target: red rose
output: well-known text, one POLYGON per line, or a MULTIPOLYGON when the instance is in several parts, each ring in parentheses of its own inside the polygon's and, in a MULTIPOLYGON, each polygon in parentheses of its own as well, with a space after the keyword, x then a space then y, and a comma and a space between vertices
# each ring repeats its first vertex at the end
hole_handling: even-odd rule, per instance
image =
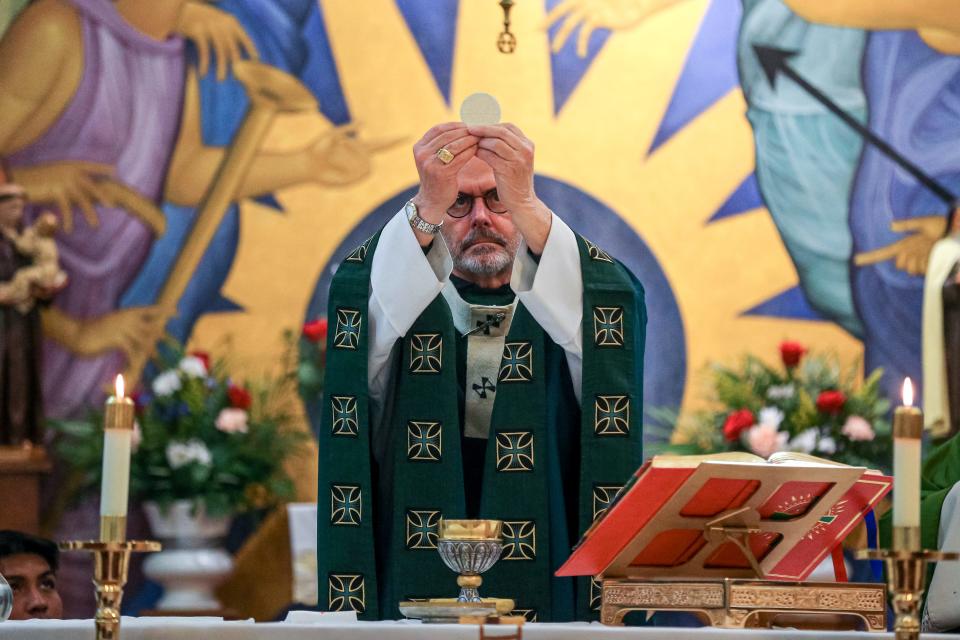
POLYGON ((302 330, 302 335, 309 341, 315 343, 320 342, 325 340, 328 332, 328 322, 326 318, 321 318, 319 319, 305 323, 302 330))
POLYGON ((734 441, 738 439, 743 431, 748 428, 753 426, 756 422, 754 414, 748 409, 740 409, 729 414, 726 419, 723 426, 723 432, 724 436, 727 441, 734 441))
POLYGON ((797 342, 791 341, 785 341, 780 344, 780 351, 783 364, 788 368, 796 367, 807 350, 804 346, 797 342))
POLYGON ((816 405, 818 410, 824 413, 835 415, 839 414, 842 410, 845 404, 847 398, 843 392, 834 390, 820 392, 816 401, 816 405))
POLYGON ((191 351, 188 355, 196 358, 202 361, 203 365, 207 372, 211 371, 210 370, 210 354, 205 351, 191 351))
POLYGON ((252 397, 249 391, 243 387, 232 384, 230 384, 227 390, 228 399, 232 407, 245 410, 249 409, 252 403, 252 397))

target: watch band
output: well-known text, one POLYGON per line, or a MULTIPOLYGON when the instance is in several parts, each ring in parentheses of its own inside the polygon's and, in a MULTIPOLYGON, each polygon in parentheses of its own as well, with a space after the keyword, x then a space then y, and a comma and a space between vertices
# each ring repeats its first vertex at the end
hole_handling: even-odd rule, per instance
POLYGON ((434 235, 439 232, 443 224, 442 220, 436 224, 430 223, 420 217, 418 211, 416 204, 411 199, 405 203, 404 208, 410 225, 416 230, 430 235, 434 235))

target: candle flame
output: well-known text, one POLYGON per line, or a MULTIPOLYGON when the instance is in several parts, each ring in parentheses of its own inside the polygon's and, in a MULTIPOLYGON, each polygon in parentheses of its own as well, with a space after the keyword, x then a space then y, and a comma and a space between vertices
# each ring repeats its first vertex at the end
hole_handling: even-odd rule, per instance
POLYGON ((906 406, 911 407, 913 406, 914 392, 912 381, 909 377, 906 377, 903 384, 902 395, 903 404, 906 406))
POLYGON ((118 374, 116 379, 115 390, 115 396, 118 400, 125 398, 124 393, 125 389, 124 384, 124 380, 122 374, 118 374))

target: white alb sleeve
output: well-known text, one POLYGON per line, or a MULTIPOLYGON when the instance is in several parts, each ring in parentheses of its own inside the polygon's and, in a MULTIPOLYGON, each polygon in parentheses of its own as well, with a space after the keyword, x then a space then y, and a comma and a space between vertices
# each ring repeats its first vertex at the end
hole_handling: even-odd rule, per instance
POLYGON ((373 258, 368 306, 368 388, 374 416, 378 415, 390 380, 390 364, 392 349, 397 340, 406 334, 416 320, 441 291, 452 269, 452 260, 446 245, 441 236, 437 236, 425 255, 402 209, 387 224, 382 231, 373 258))
POLYGON ((578 245, 574 232, 556 215, 552 214, 551 228, 539 264, 529 255, 525 243, 521 243, 513 268, 511 286, 522 303, 553 341, 564 349, 566 356, 577 400, 581 401, 582 359, 582 324, 583 284, 578 245))

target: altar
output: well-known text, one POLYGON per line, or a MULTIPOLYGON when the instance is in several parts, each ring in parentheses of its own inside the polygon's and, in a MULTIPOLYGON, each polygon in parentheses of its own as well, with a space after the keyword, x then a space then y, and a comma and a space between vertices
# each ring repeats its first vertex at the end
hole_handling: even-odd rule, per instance
MULTIPOLYGON (((478 625, 429 625, 416 622, 343 622, 307 624, 285 622, 271 623, 255 623, 251 621, 225 621, 209 618, 123 618, 123 640, 206 640, 213 638, 220 640, 471 640, 479 638, 517 638, 517 626, 485 625, 482 637, 478 625)), ((683 640, 694 638, 709 640, 842 640, 867 636, 859 632, 800 631, 789 629, 764 629, 734 630, 709 628, 609 627, 594 623, 527 623, 520 628, 524 640, 613 640, 644 639, 683 640)), ((10 621, 0 624, 0 640, 94 640, 94 625, 92 620, 73 620, 55 621, 33 620, 20 622, 10 621)), ((893 632, 868 634, 876 640, 894 638, 893 632)), ((938 634, 936 638, 944 640, 960 640, 960 635, 938 634)))

